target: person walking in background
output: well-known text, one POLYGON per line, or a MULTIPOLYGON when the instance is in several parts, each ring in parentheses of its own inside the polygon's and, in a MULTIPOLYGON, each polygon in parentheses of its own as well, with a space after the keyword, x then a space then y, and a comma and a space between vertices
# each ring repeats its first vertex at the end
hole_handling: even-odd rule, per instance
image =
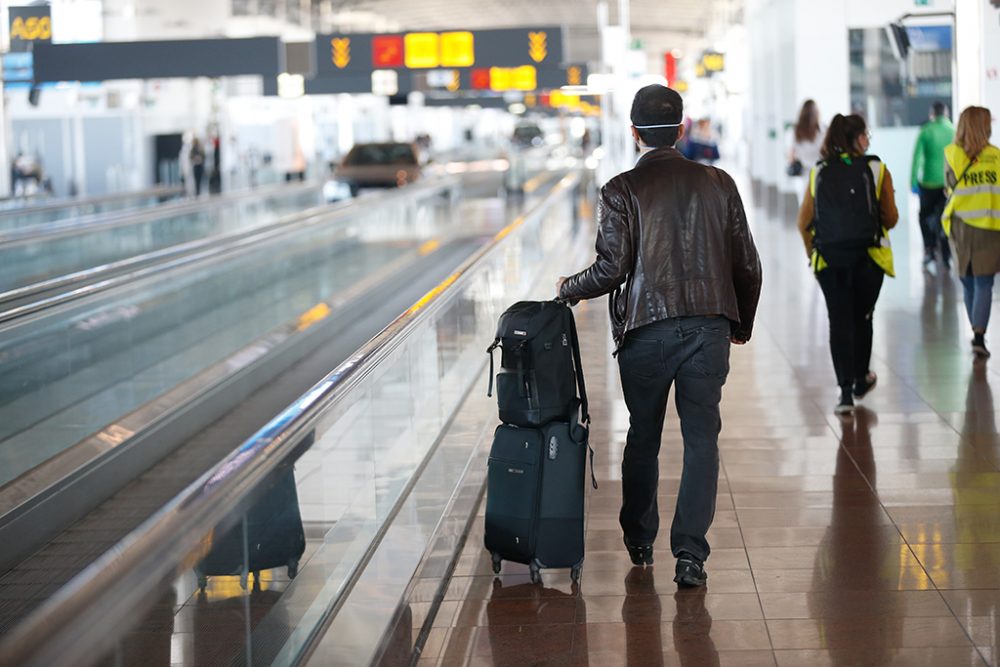
POLYGON ((703 164, 710 165, 717 161, 720 157, 718 146, 718 139, 712 128, 710 118, 701 118, 692 127, 690 135, 685 144, 685 157, 703 164))
POLYGON ((945 148, 945 179, 951 193, 941 220, 945 231, 952 240, 958 270, 963 285, 966 310, 973 331, 972 348, 977 357, 988 358, 990 354, 985 344, 985 336, 990 316, 994 278, 1000 267, 1000 149, 989 143, 991 135, 991 113, 987 108, 973 106, 964 110, 959 119, 954 143, 945 148))
POLYGON ((200 194, 205 171, 205 163, 206 155, 200 139, 195 137, 192 142, 190 153, 190 161, 194 183, 195 197, 199 196, 200 194))
POLYGON ((878 377, 870 368, 873 332, 873 313, 885 275, 894 275, 892 254, 888 242, 888 232, 898 220, 891 175, 879 158, 866 155, 870 139, 864 120, 858 115, 845 116, 838 114, 833 120, 821 148, 822 161, 810 172, 810 186, 800 210, 798 224, 809 261, 824 295, 828 310, 831 355, 840 391, 840 398, 834 413, 848 414, 854 411, 854 399, 863 397, 874 388, 878 377))
POLYGON ((631 109, 632 135, 643 153, 634 168, 613 178, 601 189, 595 262, 588 268, 557 283, 558 296, 569 302, 611 294, 609 305, 624 397, 631 418, 622 463, 622 504, 619 517, 626 548, 634 565, 651 564, 659 525, 657 498, 658 458, 669 392, 674 384, 684 446, 684 464, 670 536, 671 552, 677 558, 674 581, 683 586, 705 585, 704 563, 711 551, 706 536, 714 517, 719 468, 720 399, 729 370, 730 343, 742 344, 749 341, 761 288, 761 266, 736 185, 726 172, 685 159, 674 146, 682 134, 683 101, 676 91, 655 83, 638 90, 631 109))
POLYGON ((920 205, 919 221, 924 245, 924 264, 928 265, 935 261, 938 250, 945 269, 950 267, 950 250, 940 222, 946 199, 944 188, 945 178, 944 149, 954 140, 955 130, 948 117, 946 105, 941 101, 933 103, 929 121, 922 126, 914 148, 911 173, 911 190, 919 195, 920 205))
MULTIPOLYGON (((807 176, 812 168, 820 161, 822 144, 826 129, 821 124, 818 106, 812 99, 805 101, 800 110, 798 120, 794 128, 793 142, 789 157, 788 175, 794 177, 807 176)), ((804 199, 805 183, 796 189, 800 206, 804 199)))

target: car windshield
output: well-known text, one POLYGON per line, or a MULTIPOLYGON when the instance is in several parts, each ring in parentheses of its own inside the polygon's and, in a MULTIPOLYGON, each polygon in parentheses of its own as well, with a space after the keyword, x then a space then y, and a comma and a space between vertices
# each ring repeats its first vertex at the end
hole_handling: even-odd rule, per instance
POLYGON ((344 161, 346 165, 364 166, 377 165, 416 165, 416 157, 411 146, 407 144, 370 144, 368 145, 359 145, 352 149, 344 161))
POLYGON ((541 130, 536 126, 521 126, 514 129, 514 136, 519 139, 532 139, 536 137, 540 137, 542 134, 541 130))

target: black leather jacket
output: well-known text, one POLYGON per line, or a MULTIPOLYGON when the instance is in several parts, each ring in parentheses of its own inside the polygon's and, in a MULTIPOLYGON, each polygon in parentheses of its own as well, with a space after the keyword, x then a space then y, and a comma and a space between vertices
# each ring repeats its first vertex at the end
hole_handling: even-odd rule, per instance
POLYGON ((745 341, 750 338, 761 287, 761 266, 737 188, 731 177, 724 171, 687 160, 676 149, 664 147, 653 150, 642 156, 634 168, 615 177, 602 188, 599 204, 599 226, 596 245, 597 258, 591 266, 565 280, 559 295, 566 300, 590 299, 612 292, 609 307, 614 338, 619 347, 627 332, 653 322, 678 316, 723 315, 731 321, 732 337, 745 341))

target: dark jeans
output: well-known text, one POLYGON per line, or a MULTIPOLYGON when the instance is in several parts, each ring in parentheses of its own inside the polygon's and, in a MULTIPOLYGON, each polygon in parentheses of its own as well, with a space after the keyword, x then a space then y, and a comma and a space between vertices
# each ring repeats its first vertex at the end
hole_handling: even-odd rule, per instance
POLYGON ((970 266, 968 272, 960 278, 963 285, 965 307, 969 320, 974 332, 986 332, 991 314, 992 295, 995 278, 995 274, 973 276, 970 266))
POLYGON ((196 196, 200 196, 205 169, 204 164, 193 165, 193 176, 196 196))
POLYGON ((865 255, 850 268, 827 268, 817 274, 817 279, 823 292, 828 307, 830 348, 838 384, 842 388, 852 387, 856 381, 864 378, 868 371, 871 357, 873 329, 872 322, 873 312, 884 278, 884 272, 865 255))
POLYGON ((624 398, 630 414, 630 422, 622 464, 622 503, 620 522, 625 535, 632 544, 651 545, 657 536, 659 524, 657 489, 659 475, 658 458, 668 397, 672 385, 676 384, 675 402, 683 435, 684 457, 680 487, 671 532, 671 550, 676 557, 683 550, 704 561, 711 551, 705 536, 714 518, 719 469, 718 436, 721 429, 720 404, 722 389, 729 371, 730 323, 725 317, 685 317, 662 320, 639 328, 628 333, 618 355, 624 398))
POLYGON ((944 232, 940 221, 947 199, 944 188, 926 188, 919 186, 919 193, 920 207, 919 220, 925 253, 933 253, 940 249, 943 261, 949 261, 951 252, 949 244, 944 232))

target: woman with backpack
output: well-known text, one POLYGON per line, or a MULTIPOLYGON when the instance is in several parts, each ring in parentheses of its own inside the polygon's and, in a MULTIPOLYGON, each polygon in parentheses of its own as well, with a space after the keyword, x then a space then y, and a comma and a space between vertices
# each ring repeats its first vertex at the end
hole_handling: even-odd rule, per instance
POLYGON ((864 119, 857 115, 838 115, 831 122, 821 149, 822 161, 810 171, 808 189, 799 213, 798 224, 810 264, 824 295, 828 310, 831 355, 841 393, 834 413, 848 414, 854 411, 854 400, 865 396, 876 385, 877 375, 869 369, 873 333, 872 316, 885 275, 894 276, 892 253, 888 241, 888 230, 896 225, 898 218, 891 175, 878 157, 866 155, 870 139, 864 119))
POLYGON ((946 185, 953 190, 942 217, 942 224, 953 245, 959 273, 963 286, 966 311, 973 330, 972 349, 977 357, 986 358, 991 355, 985 345, 985 334, 990 315, 994 277, 1000 270, 1000 168, 1000 149, 990 144, 991 128, 991 113, 987 108, 973 106, 964 110, 960 116, 954 143, 945 148, 945 171, 946 185))

